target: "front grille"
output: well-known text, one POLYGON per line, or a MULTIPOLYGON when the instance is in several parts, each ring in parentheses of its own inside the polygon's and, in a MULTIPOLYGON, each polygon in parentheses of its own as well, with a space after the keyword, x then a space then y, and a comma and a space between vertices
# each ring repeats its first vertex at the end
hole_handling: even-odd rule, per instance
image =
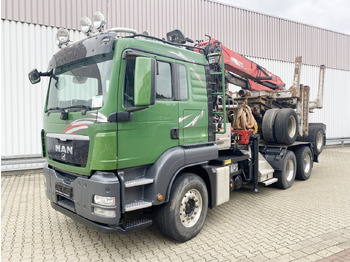
POLYGON ((89 140, 70 140, 62 141, 58 138, 54 137, 47 137, 47 147, 48 157, 52 160, 63 163, 81 167, 85 167, 87 162, 89 147, 89 140))

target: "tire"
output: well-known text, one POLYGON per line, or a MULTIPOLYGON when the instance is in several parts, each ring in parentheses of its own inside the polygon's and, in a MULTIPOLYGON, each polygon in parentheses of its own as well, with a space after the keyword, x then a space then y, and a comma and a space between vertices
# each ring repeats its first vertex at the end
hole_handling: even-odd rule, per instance
POLYGON ((296 113, 293 109, 289 108, 284 108, 279 110, 276 116, 275 122, 274 125, 274 130, 277 142, 277 143, 282 144, 288 145, 293 144, 296 140, 298 133, 298 122, 296 113))
POLYGON ((315 155, 320 155, 325 145, 325 133, 326 127, 324 124, 320 123, 309 123, 309 134, 305 139, 305 141, 313 143, 314 147, 315 155))
POLYGON ((299 147, 294 151, 296 159, 297 166, 296 173, 296 179, 301 180, 306 180, 310 178, 312 172, 313 162, 313 156, 311 150, 309 146, 302 146, 300 147, 299 147))
POLYGON ((184 242, 193 238, 199 233, 204 224, 208 209, 208 195, 205 183, 199 176, 189 173, 185 173, 180 176, 175 182, 172 188, 169 202, 164 204, 157 209, 155 215, 155 221, 160 231, 166 236, 178 242, 184 242))
POLYGON ((265 143, 269 143, 271 144, 276 143, 276 139, 274 129, 274 125, 276 116, 279 110, 280 109, 275 108, 274 109, 270 109, 266 111, 263 117, 262 124, 262 132, 265 143))
POLYGON ((295 154, 291 151, 287 151, 287 152, 284 158, 283 157, 282 170, 280 171, 275 171, 274 173, 274 177, 278 178, 278 180, 275 184, 275 186, 282 189, 286 189, 291 187, 295 179, 296 173, 296 166, 297 168, 295 154))

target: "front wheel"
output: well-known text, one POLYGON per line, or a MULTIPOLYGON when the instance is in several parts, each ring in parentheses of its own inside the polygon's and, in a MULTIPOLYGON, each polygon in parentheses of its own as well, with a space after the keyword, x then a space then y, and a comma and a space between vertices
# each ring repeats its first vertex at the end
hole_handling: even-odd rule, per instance
POLYGON ((184 242, 193 238, 199 233, 204 224, 208 209, 208 195, 206 186, 203 180, 197 175, 189 173, 185 173, 180 176, 175 182, 172 188, 169 202, 159 207, 158 208, 155 214, 155 220, 160 231, 166 236, 179 242, 184 242))

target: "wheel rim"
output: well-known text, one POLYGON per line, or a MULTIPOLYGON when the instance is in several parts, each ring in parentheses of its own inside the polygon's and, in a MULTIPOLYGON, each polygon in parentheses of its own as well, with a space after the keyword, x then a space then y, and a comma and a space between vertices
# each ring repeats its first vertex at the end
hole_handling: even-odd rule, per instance
POLYGON ((294 173, 294 163, 292 159, 290 159, 287 161, 286 170, 286 177, 287 181, 291 181, 293 177, 294 173))
POLYGON ((318 132, 316 138, 316 147, 318 151, 320 151, 322 147, 323 143, 323 137, 321 132, 318 132))
POLYGON ((294 136, 296 132, 296 121, 294 117, 292 116, 289 117, 288 126, 288 133, 289 137, 294 137, 294 136))
POLYGON ((186 227, 191 227, 196 224, 200 217, 201 216, 202 208, 203 202, 202 204, 202 199, 201 195, 199 191, 195 189, 191 189, 185 194, 181 202, 180 211, 180 219, 182 224, 186 227))
POLYGON ((303 161, 304 167, 304 172, 305 174, 309 173, 309 172, 311 168, 311 158, 310 154, 306 154, 303 161))

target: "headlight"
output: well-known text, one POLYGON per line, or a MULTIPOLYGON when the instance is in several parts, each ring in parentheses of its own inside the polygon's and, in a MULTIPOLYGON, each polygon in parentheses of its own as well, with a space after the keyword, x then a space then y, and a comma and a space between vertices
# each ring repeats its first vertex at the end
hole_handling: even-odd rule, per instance
POLYGON ((88 33, 92 31, 92 23, 90 19, 88 17, 84 16, 84 18, 83 16, 80 22, 80 27, 82 31, 86 34, 90 34, 88 33))
POLYGON ((56 37, 58 46, 60 47, 64 44, 68 43, 69 41, 69 33, 67 29, 60 28, 57 32, 56 37))
POLYGON ((97 204, 105 206, 114 206, 116 205, 116 201, 115 197, 107 197, 96 195, 94 195, 94 203, 97 204))
POLYGON ((96 29, 102 31, 103 28, 106 23, 104 16, 101 12, 98 11, 94 13, 93 18, 93 24, 96 29))
POLYGON ((94 206, 94 210, 93 212, 98 215, 105 217, 111 218, 116 217, 116 211, 114 210, 106 210, 101 208, 95 207, 94 206))

